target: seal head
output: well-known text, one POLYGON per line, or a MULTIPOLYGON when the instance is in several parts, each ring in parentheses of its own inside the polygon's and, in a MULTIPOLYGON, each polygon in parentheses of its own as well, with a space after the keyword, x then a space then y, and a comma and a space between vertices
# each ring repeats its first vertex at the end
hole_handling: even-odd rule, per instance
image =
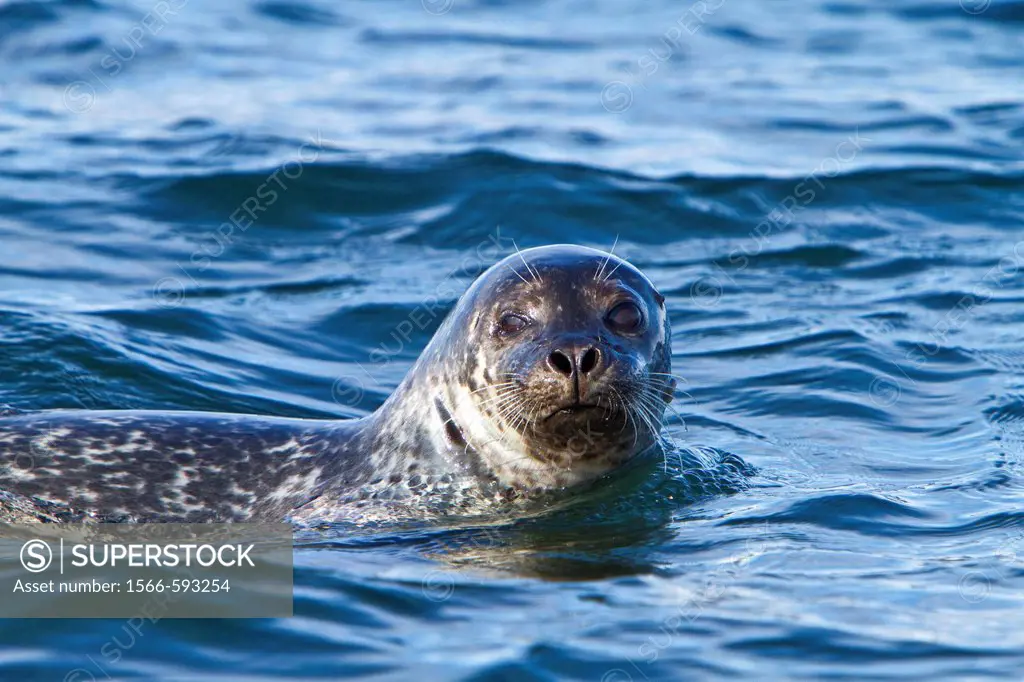
POLYGON ((491 267, 467 290, 423 354, 424 368, 412 371, 413 379, 432 376, 449 446, 469 451, 503 484, 526 489, 562 487, 588 481, 610 471, 652 445, 658 437, 664 410, 676 384, 671 376, 670 329, 663 298, 645 276, 628 262, 608 253, 573 245, 556 245, 519 251, 491 267))

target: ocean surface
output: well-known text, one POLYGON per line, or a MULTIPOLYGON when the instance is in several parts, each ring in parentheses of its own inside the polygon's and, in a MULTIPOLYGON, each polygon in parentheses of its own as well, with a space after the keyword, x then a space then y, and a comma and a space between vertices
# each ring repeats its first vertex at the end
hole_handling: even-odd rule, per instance
POLYGON ((615 476, 568 504, 526 518, 351 530, 304 536, 295 551, 295 617, 276 620, 159 621, 133 634, 124 621, 0 621, 0 680, 245 680, 370 678, 427 680, 1022 679, 1024 660, 1024 4, 1018 0, 722 0, 630 2, 461 0, 255 1, 0 0, 0 403, 24 410, 56 408, 213 410, 324 418, 367 415, 393 390, 456 298, 482 269, 519 247, 565 242, 611 248, 644 270, 667 297, 674 330, 673 371, 684 377, 665 431, 678 446, 702 454, 706 469, 676 457, 615 476))

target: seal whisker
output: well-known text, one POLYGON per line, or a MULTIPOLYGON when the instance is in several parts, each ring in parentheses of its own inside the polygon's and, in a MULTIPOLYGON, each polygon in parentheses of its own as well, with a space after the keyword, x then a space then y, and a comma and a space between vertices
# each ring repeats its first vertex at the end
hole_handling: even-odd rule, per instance
POLYGON ((669 377, 675 379, 684 383, 689 383, 689 381, 685 378, 680 375, 671 373, 649 371, 648 374, 653 377, 656 376, 660 376, 669 377))
POLYGON ((494 395, 478 401, 476 403, 478 407, 483 407, 499 401, 500 399, 508 396, 515 392, 516 388, 509 387, 495 393, 494 395))
POLYGON ((619 239, 619 235, 617 234, 611 248, 604 259, 594 277, 594 282, 601 281, 601 275, 603 272, 613 254, 619 239))
POLYGON ((639 435, 639 426, 634 418, 633 411, 620 393, 620 399, 628 419, 633 428, 633 447, 635 448, 637 444, 639 435))
POLYGON ((529 409, 530 401, 528 398, 524 398, 520 403, 518 407, 518 413, 516 423, 517 425, 521 424, 523 433, 529 429, 529 419, 526 411, 529 409))
POLYGON ((657 409, 667 406, 671 408, 685 431, 689 431, 684 417, 677 407, 671 403, 666 403, 658 399, 658 396, 649 391, 644 391, 638 398, 639 402, 645 405, 654 414, 651 416, 657 416, 657 409))
POLYGON ((627 409, 627 413, 630 417, 630 419, 633 425, 633 448, 637 447, 639 436, 639 425, 634 417, 632 409, 627 409))
MULTIPOLYGON (((699 405, 699 401, 691 394, 689 392, 678 389, 676 390, 679 394, 689 399, 695 404, 699 405)), ((667 403, 670 404, 672 403, 667 403)))
POLYGON ((604 277, 602 280, 603 282, 607 282, 618 268, 622 265, 623 261, 620 260, 604 277))
POLYGON ((652 377, 653 382, 658 382, 660 390, 664 391, 666 389, 671 388, 673 397, 676 393, 687 398, 695 404, 700 405, 699 401, 689 392, 679 388, 677 385, 671 385, 671 382, 659 377, 652 377))
POLYGON ((515 420, 518 415, 521 398, 517 397, 512 397, 498 408, 498 415, 511 429, 516 430, 515 420))
MULTIPOLYGON (((516 393, 505 397, 507 398, 499 403, 500 406, 497 408, 498 416, 507 422, 514 417, 518 417, 523 400, 522 394, 516 393)), ((515 422, 508 424, 515 429, 515 422)))
POLYGON ((494 399, 500 395, 503 395, 510 391, 515 390, 515 386, 500 386, 494 390, 494 395, 480 395, 479 390, 469 394, 479 399, 476 404, 485 404, 489 401, 494 399))
POLYGON ((528 431, 532 433, 536 431, 536 424, 535 420, 536 412, 539 408, 540 401, 539 396, 525 400, 522 409, 522 413, 524 417, 523 428, 524 432, 528 431))
MULTIPOLYGON (((664 406, 671 408, 682 423, 685 430, 686 426, 686 421, 680 413, 678 408, 672 402, 668 402, 659 398, 653 388, 644 391, 644 395, 657 407, 659 402, 666 405, 664 406)), ((698 400, 686 391, 675 388, 676 391, 692 400, 694 404, 701 404, 698 400)))
POLYGON ((669 403, 668 405, 673 411, 678 418, 684 430, 685 431, 689 431, 685 419, 681 413, 675 405, 669 403))
POLYGON ((513 268, 511 264, 506 265, 517 277, 525 283, 529 285, 529 281, 522 276, 518 271, 513 268))
MULTIPOLYGON (((624 398, 618 390, 613 387, 610 388, 618 398, 620 404, 624 413, 625 413, 628 419, 629 416, 629 410, 626 402, 624 398)), ((629 423, 627 420, 627 422, 623 422, 623 424, 619 431, 621 434, 629 423)))
POLYGON ((640 391, 639 395, 637 396, 638 402, 647 406, 653 414, 657 415, 659 409, 663 410, 664 407, 669 406, 675 408, 670 402, 666 402, 652 389, 648 387, 640 391))
POLYGON ((520 406, 519 415, 519 419, 517 423, 521 423, 523 432, 530 430, 530 426, 531 424, 529 414, 534 404, 534 398, 525 397, 520 406))
POLYGON ((644 417, 645 424, 653 431, 656 431, 655 426, 655 422, 661 423, 661 419, 651 406, 640 399, 637 403, 638 414, 644 417))
POLYGON ((495 395, 484 400, 482 400, 477 403, 480 407, 499 401, 504 398, 516 393, 519 389, 513 386, 514 387, 507 387, 495 392, 495 395))
POLYGON ((509 421, 515 414, 518 409, 521 402, 521 396, 508 396, 494 407, 496 414, 501 420, 506 422, 509 426, 514 427, 509 421))
MULTIPOLYGON (((644 421, 646 427, 653 433, 658 433, 653 423, 658 415, 650 413, 650 409, 643 401, 638 401, 636 405, 637 409, 637 416, 644 421)), ((663 470, 666 474, 668 470, 668 454, 662 446, 663 464, 663 470)), ((656 420, 660 422, 661 419, 656 420)))
POLYGON ((514 240, 513 240, 513 245, 521 259, 531 276, 531 278, 535 280, 537 284, 542 284, 542 281, 540 277, 539 272, 534 270, 529 264, 526 260, 524 256, 514 240))
POLYGON ((658 403, 653 402, 657 398, 646 390, 642 390, 637 397, 637 403, 638 407, 642 408, 654 419, 660 423, 661 419, 658 415, 658 403))
POLYGON ((509 381, 496 384, 489 384, 469 392, 470 395, 472 395, 491 389, 497 390, 506 387, 515 385, 515 382, 509 381))
MULTIPOLYGON (((662 453, 664 465, 664 470, 667 474, 668 468, 668 453, 667 442, 663 439, 661 434, 657 430, 653 430, 656 435, 656 442, 658 443, 662 453)), ((652 420, 658 419, 657 420, 660 425, 661 420, 655 415, 652 415, 652 420)), ((684 465, 680 455, 679 459, 680 463, 680 468, 682 469, 684 465)))
POLYGON ((644 413, 656 417, 657 413, 653 404, 649 402, 652 396, 646 391, 641 390, 636 396, 636 406, 638 410, 643 410, 644 413))
POLYGON ((615 404, 612 396, 608 396, 608 403, 604 413, 604 419, 608 419, 614 414, 615 410, 615 404))
POLYGON ((510 394, 501 397, 492 403, 485 405, 481 404, 481 408, 485 408, 494 414, 501 415, 510 405, 514 404, 516 400, 516 396, 510 394))
POLYGON ((495 392, 495 395, 486 399, 479 401, 478 405, 485 405, 494 402, 499 402, 503 399, 516 396, 522 393, 522 389, 517 386, 510 386, 495 392))
POLYGON ((536 431, 537 419, 536 419, 543 406, 541 399, 539 397, 534 399, 531 407, 530 422, 531 422, 529 428, 534 432, 536 431))
POLYGON ((499 441, 507 447, 511 446, 510 445, 507 439, 507 431, 501 428, 501 434, 497 437, 485 442, 482 447, 486 447, 486 446, 499 441))
POLYGON ((503 399, 498 401, 498 403, 493 406, 495 413, 499 419, 506 421, 515 409, 518 398, 514 395, 508 395, 503 399))
POLYGON ((500 395, 490 398, 486 401, 482 401, 478 403, 478 408, 488 408, 494 410, 498 409, 507 402, 515 398, 514 391, 510 390, 500 395))
POLYGON ((649 371, 648 374, 651 379, 662 382, 669 383, 673 380, 684 383, 690 383, 686 378, 680 375, 670 373, 649 371))
POLYGON ((500 433, 500 439, 506 446, 510 446, 509 438, 510 432, 515 432, 508 423, 508 418, 503 414, 499 413, 494 419, 500 423, 499 429, 500 433))

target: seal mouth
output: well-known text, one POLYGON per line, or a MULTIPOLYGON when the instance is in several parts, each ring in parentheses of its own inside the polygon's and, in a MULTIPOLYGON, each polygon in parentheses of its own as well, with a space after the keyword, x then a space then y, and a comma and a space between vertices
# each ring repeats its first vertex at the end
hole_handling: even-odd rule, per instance
POLYGON ((596 404, 576 402, 559 407, 546 417, 546 421, 561 415, 567 415, 572 416, 582 414, 594 410, 605 409, 596 404))

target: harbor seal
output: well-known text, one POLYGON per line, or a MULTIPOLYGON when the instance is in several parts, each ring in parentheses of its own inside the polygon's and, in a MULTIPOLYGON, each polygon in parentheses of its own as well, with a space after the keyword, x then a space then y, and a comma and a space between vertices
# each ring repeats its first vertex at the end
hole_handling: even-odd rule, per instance
POLYGON ((311 523, 378 517, 472 512, 591 482, 647 450, 658 440, 665 407, 673 397, 669 322, 664 298, 637 268, 610 253, 577 246, 559 245, 529 249, 509 256, 484 272, 458 301, 395 392, 371 416, 349 420, 311 420, 232 414, 144 411, 58 411, 0 417, 0 519, 55 521, 288 521, 311 523))

